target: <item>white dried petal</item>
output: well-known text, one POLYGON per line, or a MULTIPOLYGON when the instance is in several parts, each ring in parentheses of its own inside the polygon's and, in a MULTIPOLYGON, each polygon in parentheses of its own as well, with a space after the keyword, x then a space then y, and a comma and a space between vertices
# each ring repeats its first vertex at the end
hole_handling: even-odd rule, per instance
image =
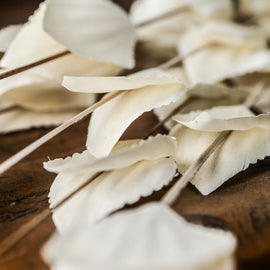
POLYGON ((151 85, 125 92, 121 94, 95 110, 91 117, 86 145, 88 150, 96 157, 100 158, 108 155, 123 133, 131 123, 145 112, 152 110, 152 109, 167 105, 182 98, 185 93, 185 85, 179 81, 175 81, 175 83, 171 83, 167 85, 151 85))
POLYGON ((268 14, 270 10, 270 2, 267 0, 259 0, 255 1, 251 0, 246 0, 241 3, 241 8, 243 11, 244 12, 248 14, 254 14, 256 17, 256 19, 260 19, 260 16, 266 14, 268 14))
POLYGON ((270 53, 266 48, 266 43, 267 35, 262 31, 256 28, 250 28, 242 26, 236 26, 235 24, 227 22, 212 23, 208 23, 199 28, 194 29, 190 31, 180 40, 179 47, 179 53, 185 55, 196 48, 215 42, 215 46, 211 46, 195 53, 192 57, 187 58, 184 62, 184 66, 186 70, 188 78, 192 85, 199 83, 214 83, 230 77, 234 77, 257 71, 268 70, 270 69, 270 53), (202 63, 207 63, 202 67, 202 63))
MULTIPOLYGON (((173 159, 165 158, 147 161, 141 161, 127 167, 109 172, 104 173, 75 195, 67 202, 53 213, 53 219, 58 230, 62 234, 67 233, 71 228, 76 227, 80 218, 81 212, 85 211, 88 213, 86 218, 88 223, 96 222, 105 217, 114 211, 121 208, 126 204, 134 203, 142 197, 147 196, 167 185, 173 178, 176 172, 176 165, 173 159)), ((73 192, 75 187, 80 185, 91 177, 91 173, 87 172, 81 173, 68 173, 60 172, 56 178, 49 193, 51 208, 66 196, 73 192)))
MULTIPOLYGON (((253 73, 241 77, 235 78, 236 84, 240 86, 241 88, 245 89, 247 93, 246 96, 247 96, 252 93, 257 86, 258 82, 259 82, 263 85, 267 85, 269 81, 269 77, 268 73, 253 73)), ((257 107, 263 112, 270 112, 270 91, 269 86, 267 90, 262 93, 260 99, 257 101, 256 106, 257 107)))
POLYGON ((188 114, 183 115, 179 114, 172 118, 179 123, 192 129, 203 131, 209 131, 216 132, 228 130, 247 130, 258 127, 265 129, 270 129, 270 113, 265 114, 261 114, 255 117, 246 106, 242 105, 237 105, 233 106, 225 106, 215 107, 211 109, 204 111, 195 111, 188 114))
POLYGON ((81 172, 94 173, 100 171, 106 171, 118 169, 131 165, 141 160, 153 160, 165 157, 170 156, 175 152, 176 148, 176 142, 174 138, 167 136, 157 135, 157 136, 148 138, 147 140, 136 140, 120 141, 113 150, 109 156, 102 159, 97 159, 90 154, 88 150, 85 151, 80 154, 76 152, 72 157, 68 157, 64 159, 57 159, 43 163, 46 170, 57 173, 62 172, 77 173, 81 172))
POLYGON ((157 69, 148 69, 128 76, 106 77, 76 77, 66 76, 64 77, 62 85, 69 90, 73 92, 88 93, 103 93, 121 90, 132 90, 149 86, 161 86, 171 84, 183 84, 182 80, 177 77, 170 74, 157 69))
POLYGON ((21 107, 34 111, 42 111, 46 112, 70 110, 87 107, 94 103, 96 99, 96 94, 72 93, 67 91, 56 82, 52 80, 46 79, 44 77, 28 72, 24 72, 24 73, 13 76, 0 81, 0 101, 10 102, 21 107))
POLYGON ((270 155, 270 114, 264 114, 257 116, 250 116, 249 112, 239 106, 229 106, 231 107, 216 108, 203 112, 196 112, 181 116, 176 117, 181 124, 175 127, 170 133, 170 135, 176 137, 178 144, 178 149, 175 158, 178 165, 178 170, 183 174, 187 169, 208 147, 212 143, 222 130, 234 130, 232 134, 228 137, 223 145, 211 155, 191 181, 203 195, 207 195, 212 192, 233 176, 239 172, 246 169, 250 165, 270 155))
MULTIPOLYGON (((223 106, 240 104, 246 97, 251 91, 246 90, 246 86, 244 89, 238 87, 236 88, 232 88, 226 87, 222 85, 206 84, 197 84, 194 86, 189 88, 187 93, 190 97, 191 101, 182 108, 180 112, 178 110, 178 113, 185 114, 195 110, 204 110, 209 109, 216 106, 223 106)), ((182 101, 181 100, 176 102, 160 108, 155 109, 154 112, 160 121, 161 121, 178 108, 182 101)), ((169 120, 163 125, 169 130, 176 124, 174 120, 169 120)), ((183 74, 183 70, 181 69, 177 72, 183 74)))
POLYGON ((135 24, 139 24, 167 13, 168 12, 170 12, 175 9, 186 6, 186 1, 184 0, 138 0, 133 3, 131 7, 130 14, 131 19, 135 24))
POLYGON ((183 218, 179 216, 167 206, 156 203, 152 203, 136 209, 115 214, 96 224, 86 225, 77 222, 77 227, 72 230, 67 234, 63 236, 57 234, 48 242, 43 250, 43 255, 48 262, 52 264, 53 269, 75 269, 83 270, 88 269, 99 270, 154 269, 166 270, 181 269, 192 270, 199 269, 204 270, 209 269, 230 270, 235 269, 234 264, 233 254, 236 247, 236 240, 230 233, 219 230, 206 228, 186 222, 183 218))
POLYGON ((194 10, 200 14, 201 14, 207 17, 213 17, 223 19, 228 19, 233 16, 232 15, 232 9, 230 1, 226 0, 217 0, 219 1, 213 0, 187 0, 187 1, 192 8, 194 10))
MULTIPOLYGON (((194 11, 187 11, 187 10, 178 14, 165 19, 163 19, 137 29, 137 32, 140 40, 150 41, 154 44, 156 44, 174 49, 177 45, 180 36, 188 29, 192 27, 200 24, 204 19, 198 14, 194 14, 194 11)), ((181 7, 186 7, 187 5, 186 1, 180 0, 136 0, 132 5, 130 11, 130 17, 134 24, 138 25, 139 24, 157 17, 161 15, 175 10, 181 7)))
MULTIPOLYGON (((1 67, 11 69, 19 67, 56 54, 63 51, 68 50, 57 42, 42 30, 42 22, 47 3, 47 2, 41 4, 39 8, 17 34, 1 61, 1 67)), ((104 76, 117 74, 121 69, 121 68, 111 65, 90 60, 73 54, 69 54, 58 59, 31 69, 31 72, 49 79, 57 81, 60 85, 63 75, 97 76, 101 75, 104 76)))
POLYGON ((25 130, 32 128, 51 127, 56 126, 63 123, 63 122, 68 120, 72 117, 79 113, 79 111, 75 110, 60 112, 34 112, 26 110, 20 109, 12 109, 5 112, 1 112, 0 117, 0 132, 2 134, 16 131, 25 130))
POLYGON ((71 0, 51 0, 48 5, 44 19, 44 27, 45 31, 71 51, 80 56, 115 65, 127 68, 131 68, 135 65, 134 54, 134 47, 136 42, 135 27, 131 24, 125 11, 115 4, 110 1, 102 0, 78 0, 75 2, 71 0))

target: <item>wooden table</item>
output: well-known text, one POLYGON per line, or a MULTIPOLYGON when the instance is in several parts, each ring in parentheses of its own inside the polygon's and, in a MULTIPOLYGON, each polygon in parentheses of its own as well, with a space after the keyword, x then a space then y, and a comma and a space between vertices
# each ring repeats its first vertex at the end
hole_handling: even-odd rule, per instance
MULTIPOLYGON (((189 221, 206 225, 230 230, 238 237, 239 243, 237 254, 239 269, 270 269, 270 158, 266 158, 233 178, 215 192, 205 197, 198 193, 191 184, 186 188, 174 208, 189 221)), ((3 239, 48 206, 47 199, 48 192, 55 175, 45 171, 41 164, 49 158, 63 157, 84 150, 88 121, 87 119, 70 128, 43 146, 4 174, 0 176, 0 239, 3 239)), ((55 227, 49 218, 33 232, 13 248, 0 262, 0 270, 48 269, 40 257, 39 252, 41 246, 53 231, 55 227)), ((46 133, 50 129, 34 129, 30 131, 18 132, 0 136, 0 163, 37 138, 46 133)), ((140 138, 158 121, 152 113, 146 113, 131 126, 122 138, 140 138)), ((24 9, 19 5, 12 8, 21 11, 19 17, 27 16, 37 5, 37 1, 25 1, 32 4, 31 8, 24 9)), ((160 198, 166 189, 141 200, 136 205, 152 200, 156 200, 160 198)), ((139 66, 146 62, 147 53, 142 52, 143 50, 139 48, 139 66)), ((5 4, 0 3, 0 13, 6 12, 15 13, 6 8, 2 9, 5 4)), ((7 15, 5 21, 11 23, 10 19, 7 15)), ((0 21, 0 25, 4 25, 3 21, 0 21)), ((6 7, 11 5, 6 3, 6 7)))

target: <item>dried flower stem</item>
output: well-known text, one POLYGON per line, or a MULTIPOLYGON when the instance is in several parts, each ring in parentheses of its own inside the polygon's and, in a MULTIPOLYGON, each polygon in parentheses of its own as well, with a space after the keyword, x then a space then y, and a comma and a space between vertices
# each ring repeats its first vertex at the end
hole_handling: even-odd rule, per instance
POLYGON ((190 7, 186 5, 184 6, 182 6, 175 9, 167 12, 163 14, 157 16, 144 22, 137 24, 136 26, 139 28, 155 23, 155 22, 170 18, 172 17, 188 11, 190 11, 190 7))
POLYGON ((167 69, 173 66, 182 62, 188 58, 206 49, 208 49, 215 45, 214 43, 207 43, 207 44, 200 46, 199 47, 194 49, 190 51, 184 55, 178 55, 174 57, 168 61, 158 66, 159 69, 167 69))
POLYGON ((35 67, 46 63, 59 58, 67 55, 71 53, 70 51, 66 50, 56 54, 29 64, 17 68, 1 73, 0 76, 0 80, 10 77, 17 74, 35 67))
POLYGON ((232 132, 233 131, 225 131, 220 134, 214 141, 201 155, 186 171, 178 180, 174 186, 165 194, 161 200, 161 202, 162 202, 168 205, 172 206, 173 204, 180 194, 180 193, 188 183, 197 173, 204 163, 205 163, 212 153, 223 144, 232 132))

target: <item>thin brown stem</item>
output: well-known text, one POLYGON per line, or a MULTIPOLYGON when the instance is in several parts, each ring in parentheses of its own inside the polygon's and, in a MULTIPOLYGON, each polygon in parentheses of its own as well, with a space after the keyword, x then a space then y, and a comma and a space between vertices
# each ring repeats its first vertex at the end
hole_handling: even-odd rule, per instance
POLYGON ((20 67, 7 71, 0 74, 0 80, 10 77, 17 74, 35 67, 57 59, 66 55, 70 54, 71 52, 67 50, 63 51, 54 55, 42 59, 20 67))
POLYGON ((218 148, 222 145, 232 132, 233 131, 225 131, 220 134, 214 141, 202 154, 187 170, 183 175, 183 176, 179 178, 174 186, 165 194, 161 200, 164 203, 171 206, 173 204, 180 194, 180 193, 192 178, 196 175, 199 170, 210 156, 218 148))
POLYGON ((157 22, 160 21, 170 18, 174 16, 176 16, 182 13, 184 13, 190 10, 189 6, 182 6, 167 12, 163 14, 157 16, 141 23, 137 24, 137 28, 141 28, 157 22))
POLYGON ((177 64, 179 64, 181 63, 188 58, 206 49, 210 48, 215 45, 212 43, 208 43, 192 50, 186 54, 184 55, 178 55, 174 57, 168 61, 158 66, 159 69, 167 69, 177 64))

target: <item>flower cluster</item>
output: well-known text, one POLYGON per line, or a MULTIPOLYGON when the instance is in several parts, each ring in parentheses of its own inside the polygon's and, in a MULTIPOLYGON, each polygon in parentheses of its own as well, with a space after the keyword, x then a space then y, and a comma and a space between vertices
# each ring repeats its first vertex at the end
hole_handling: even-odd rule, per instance
MULTIPOLYGON (((135 0, 128 14, 119 6, 108 0, 51 0, 43 2, 25 25, 10 26, 0 31, 0 49, 5 52, 0 64, 2 72, 19 67, 62 52, 67 52, 61 57, 0 81, 0 132, 4 133, 35 127, 58 125, 92 104, 96 105, 89 124, 85 151, 65 158, 52 160, 44 163, 45 169, 57 174, 48 196, 57 231, 42 250, 43 257, 53 269, 164 269, 235 269, 234 252, 236 248, 236 240, 232 233, 200 226, 189 223, 172 210, 166 200, 145 205, 134 210, 119 211, 127 204, 132 204, 169 184, 176 178, 178 183, 187 178, 204 196, 212 193, 230 178, 257 161, 270 155, 270 104, 269 93, 270 51, 268 47, 270 6, 267 0, 252 1, 210 0, 135 0), (168 135, 158 135, 136 140, 119 140, 126 129, 144 113, 152 110, 168 131, 168 135), (119 74, 125 69, 131 69, 136 66, 135 47, 139 41, 165 56, 175 54, 173 58, 161 65, 133 73, 125 71, 125 75, 119 74), (104 95, 102 105, 94 104, 100 94, 104 95)), ((182 187, 174 186, 170 189, 178 194, 187 183, 183 182, 182 187)))

